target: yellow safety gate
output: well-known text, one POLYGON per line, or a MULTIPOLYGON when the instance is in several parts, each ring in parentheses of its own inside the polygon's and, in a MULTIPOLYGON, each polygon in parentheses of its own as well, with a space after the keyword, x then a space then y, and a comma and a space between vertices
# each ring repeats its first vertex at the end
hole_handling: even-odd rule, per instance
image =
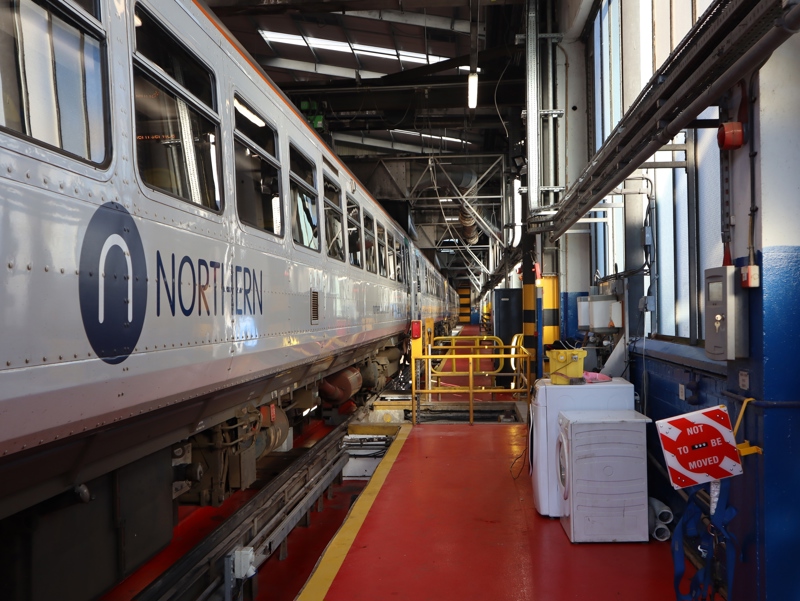
POLYGON ((530 404, 530 393, 532 384, 531 369, 534 359, 533 355, 522 346, 522 335, 515 336, 511 345, 504 345, 502 339, 492 336, 451 336, 433 337, 432 327, 425 327, 418 338, 411 340, 412 424, 417 424, 417 408, 422 395, 428 395, 429 402, 435 394, 441 399, 441 394, 469 394, 469 423, 474 424, 474 403, 476 394, 509 394, 517 400, 530 404), (497 376, 511 379, 511 387, 497 386, 497 376), (467 385, 456 384, 442 379, 467 378, 467 385), (476 378, 489 378, 490 385, 476 385, 476 378), (511 362, 511 371, 503 371, 506 361, 511 362), (490 370, 480 364, 490 361, 492 365, 490 370))

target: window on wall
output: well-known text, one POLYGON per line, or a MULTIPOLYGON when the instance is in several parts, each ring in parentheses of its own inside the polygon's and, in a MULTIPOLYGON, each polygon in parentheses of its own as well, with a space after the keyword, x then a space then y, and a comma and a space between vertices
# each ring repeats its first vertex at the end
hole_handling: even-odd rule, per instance
POLYGON ((364 211, 364 235, 365 259, 366 269, 371 272, 376 273, 377 271, 377 254, 374 224, 374 220, 370 214, 364 211))
POLYGON ((324 177, 325 217, 326 238, 327 252, 328 256, 344 261, 345 257, 343 225, 343 221, 341 207, 341 189, 337 184, 327 177, 324 177))
MULTIPOLYGON (((704 269, 723 264, 723 247, 720 235, 721 228, 719 175, 720 155, 716 140, 716 130, 686 130, 655 155, 651 164, 665 166, 644 171, 655 183, 655 206, 651 216, 655 238, 655 265, 651 270, 657 277, 648 282, 657 300, 657 309, 649 326, 649 330, 662 336, 687 339, 693 342, 704 338, 703 299, 703 285, 704 269)), ((717 111, 716 106, 705 113, 705 118, 717 119, 717 111)))
POLYGON ((197 58, 177 42, 167 31, 145 12, 136 7, 136 52, 134 64, 134 87, 137 159, 139 172, 144 182, 149 186, 200 206, 216 211, 222 211, 219 158, 219 120, 215 112, 214 77, 211 71, 197 58))
MULTIPOLYGON (((645 177, 634 186, 650 189, 653 201, 650 205, 639 197, 609 196, 587 215, 592 219, 592 259, 595 271, 602 277, 625 269, 625 235, 624 205, 640 201, 645 205, 646 223, 652 233, 653 245, 649 250, 650 273, 644 277, 647 294, 656 297, 656 309, 640 325, 631 324, 632 332, 658 335, 696 342, 703 337, 703 269, 722 262, 722 244, 720 238, 720 156, 715 140, 715 130, 694 129, 682 132, 643 165, 641 174, 645 177)), ((667 4, 643 3, 634 12, 640 22, 625 23, 619 0, 602 0, 592 21, 591 38, 587 46, 591 76, 591 140, 596 151, 605 143, 622 116, 622 88, 623 76, 620 33, 624 25, 636 30, 641 47, 640 60, 625 65, 624 76, 643 87, 650 79, 657 66, 664 62, 691 26, 691 22, 702 9, 687 0, 673 0, 667 4)), ((715 107, 699 117, 712 120, 720 118, 715 107)), ((638 224, 627 224, 628 231, 633 231, 638 224)))
MULTIPOLYGON (((622 64, 620 0, 603 0, 594 19, 590 49, 590 64, 592 68, 593 110, 592 126, 595 151, 599 150, 622 117, 622 64)), ((624 234, 625 230, 623 200, 621 196, 612 195, 608 197, 586 216, 593 221, 590 226, 593 240, 592 259, 595 274, 601 278, 624 269, 624 234)))
POLYGON ((315 186, 316 180, 316 174, 315 165, 297 150, 294 146, 290 146, 290 188, 292 220, 292 236, 295 243, 313 250, 319 250, 320 240, 318 225, 318 198, 315 186))
POLYGON ((0 9, 0 128, 13 133, 30 137, 46 145, 95 164, 105 163, 108 154, 106 125, 109 121, 106 98, 105 55, 105 35, 99 23, 99 14, 92 1, 79 3, 93 19, 72 9, 44 1, 21 0, 17 2, 4 2, 0 9))
POLYGON ((243 223, 278 236, 283 235, 279 164, 275 155, 275 130, 240 98, 234 98, 235 119, 235 136, 234 149, 236 176, 236 199, 238 215, 243 223))
POLYGON ((622 117, 622 76, 621 25, 620 0, 602 0, 593 24, 592 54, 594 75, 593 80, 593 98, 594 102, 593 121, 595 152, 599 149, 622 117))
POLYGON ((361 217, 359 205, 349 196, 347 196, 348 242, 348 251, 349 261, 352 266, 363 268, 361 233, 361 217))

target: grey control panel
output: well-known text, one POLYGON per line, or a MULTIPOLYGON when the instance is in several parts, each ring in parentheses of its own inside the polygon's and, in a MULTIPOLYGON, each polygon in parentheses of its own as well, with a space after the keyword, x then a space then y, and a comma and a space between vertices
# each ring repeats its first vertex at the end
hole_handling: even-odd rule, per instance
POLYGON ((748 305, 748 292, 739 285, 738 270, 732 266, 725 266, 705 270, 705 352, 708 357, 715 360, 730 360, 748 357, 749 350, 748 305))

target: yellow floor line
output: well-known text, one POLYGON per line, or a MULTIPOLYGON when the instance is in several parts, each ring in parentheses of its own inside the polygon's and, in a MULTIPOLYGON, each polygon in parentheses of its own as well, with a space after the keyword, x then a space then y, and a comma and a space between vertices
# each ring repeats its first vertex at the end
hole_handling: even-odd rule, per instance
POLYGON ((368 483, 351 509, 343 525, 328 545, 316 567, 300 594, 296 597, 296 601, 320 601, 324 598, 346 557, 377 496, 381 489, 412 428, 411 424, 404 424, 368 483))

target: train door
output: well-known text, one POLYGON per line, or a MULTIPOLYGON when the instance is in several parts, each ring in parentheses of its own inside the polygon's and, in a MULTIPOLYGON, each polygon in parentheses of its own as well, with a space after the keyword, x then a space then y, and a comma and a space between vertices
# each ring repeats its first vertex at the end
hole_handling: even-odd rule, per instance
POLYGON ((418 249, 414 248, 412 252, 408 252, 410 268, 410 274, 409 281, 411 304, 411 312, 412 318, 418 320, 422 319, 422 303, 421 292, 422 288, 421 281, 421 268, 418 249))

